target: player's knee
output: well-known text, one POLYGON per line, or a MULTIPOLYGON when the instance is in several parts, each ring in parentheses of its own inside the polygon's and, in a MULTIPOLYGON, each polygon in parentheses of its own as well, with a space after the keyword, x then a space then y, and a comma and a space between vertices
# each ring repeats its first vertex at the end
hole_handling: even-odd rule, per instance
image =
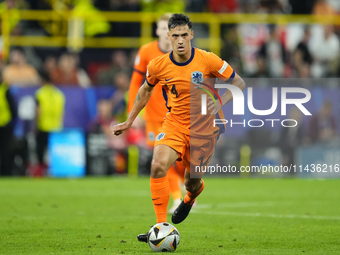
POLYGON ((166 166, 166 162, 165 162, 161 160, 155 159, 152 161, 151 170, 151 177, 154 178, 160 178, 166 176, 167 171, 166 166))

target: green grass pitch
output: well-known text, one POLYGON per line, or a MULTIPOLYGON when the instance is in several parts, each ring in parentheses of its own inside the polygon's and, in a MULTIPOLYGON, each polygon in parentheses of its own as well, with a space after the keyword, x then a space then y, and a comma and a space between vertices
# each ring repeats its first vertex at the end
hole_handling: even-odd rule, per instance
MULTIPOLYGON (((153 254, 148 245, 137 241, 136 235, 148 231, 150 225, 156 223, 150 195, 148 178, 133 179, 122 177, 112 177, 110 178, 54 179, 0 179, 0 254, 128 254, 153 254)), ((180 232, 181 238, 176 254, 333 254, 340 254, 340 180, 336 179, 323 180, 299 179, 206 179, 206 188, 199 198, 197 205, 187 219, 182 223, 176 226, 180 232)), ((169 215, 168 222, 172 221, 169 215)))

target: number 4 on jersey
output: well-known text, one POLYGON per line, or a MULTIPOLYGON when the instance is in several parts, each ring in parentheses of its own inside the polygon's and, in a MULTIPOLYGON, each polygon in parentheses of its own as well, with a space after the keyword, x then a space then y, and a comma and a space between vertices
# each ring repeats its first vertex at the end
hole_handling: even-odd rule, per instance
POLYGON ((171 90, 171 94, 172 94, 176 95, 176 99, 178 97, 178 93, 176 89, 175 85, 173 85, 171 90))

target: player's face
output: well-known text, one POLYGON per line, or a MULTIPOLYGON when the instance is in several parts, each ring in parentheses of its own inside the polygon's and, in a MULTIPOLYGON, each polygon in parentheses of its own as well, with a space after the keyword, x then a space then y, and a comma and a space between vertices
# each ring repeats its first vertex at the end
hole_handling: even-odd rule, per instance
POLYGON ((169 32, 168 31, 168 36, 172 46, 174 53, 175 53, 180 56, 183 56, 187 54, 190 54, 191 50, 191 41, 193 38, 193 30, 192 30, 187 26, 189 25, 184 25, 182 26, 178 26, 174 28, 171 28, 169 32))
POLYGON ((168 31, 168 23, 169 22, 165 21, 162 20, 157 23, 156 35, 160 38, 158 39, 162 42, 165 41, 168 41, 169 40, 167 35, 168 31))

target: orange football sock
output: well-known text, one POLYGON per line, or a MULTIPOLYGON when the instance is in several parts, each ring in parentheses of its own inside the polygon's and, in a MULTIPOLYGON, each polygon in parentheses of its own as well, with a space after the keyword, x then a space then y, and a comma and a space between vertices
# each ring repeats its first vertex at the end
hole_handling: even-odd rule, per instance
POLYGON ((202 178, 201 181, 202 185, 200 189, 194 193, 190 193, 192 192, 187 191, 187 193, 184 198, 184 203, 190 205, 192 205, 194 202, 197 196, 201 195, 200 194, 203 190, 205 186, 205 184, 202 178))
POLYGON ((154 206, 154 210, 156 215, 157 221, 157 223, 166 222, 167 222, 167 209, 170 196, 170 188, 169 181, 167 176, 160 178, 154 178, 150 177, 150 184, 152 201, 154 206))
POLYGON ((171 195, 173 200, 180 199, 182 195, 179 184, 179 177, 177 172, 173 165, 171 166, 168 171, 167 174, 169 182, 171 195))

